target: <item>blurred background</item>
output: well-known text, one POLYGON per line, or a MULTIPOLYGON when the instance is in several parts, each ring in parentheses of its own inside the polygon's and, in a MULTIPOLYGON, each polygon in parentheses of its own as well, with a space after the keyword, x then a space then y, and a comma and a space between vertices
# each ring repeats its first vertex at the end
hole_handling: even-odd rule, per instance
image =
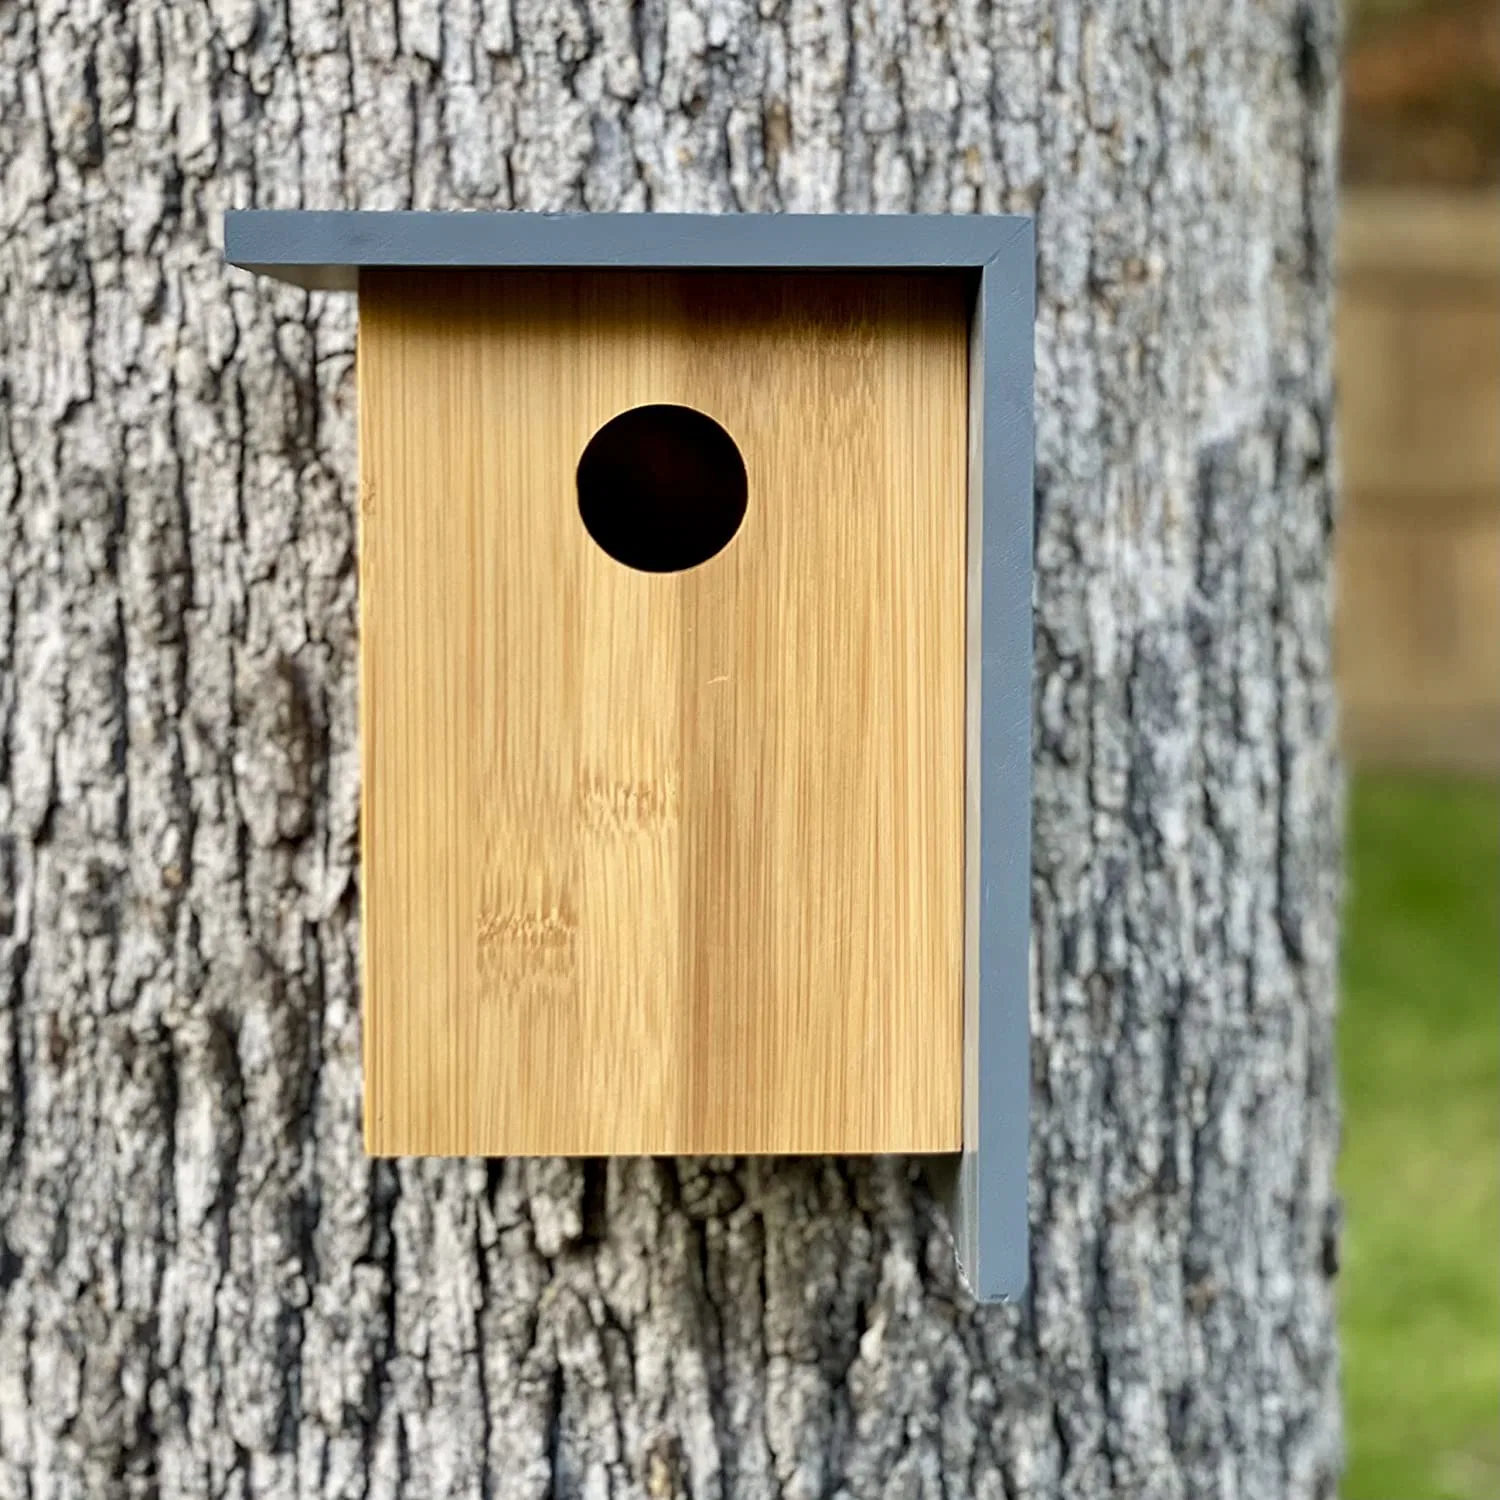
POLYGON ((1337 657, 1345 750, 1350 768, 1348 879, 1340 1047, 1345 1106, 1341 1296, 1349 1452, 1343 1500, 1491 1500, 1500 1495, 1500 304, 1500 0, 1348 0, 1337 349, 1343 483, 1338 569, 1337 657))

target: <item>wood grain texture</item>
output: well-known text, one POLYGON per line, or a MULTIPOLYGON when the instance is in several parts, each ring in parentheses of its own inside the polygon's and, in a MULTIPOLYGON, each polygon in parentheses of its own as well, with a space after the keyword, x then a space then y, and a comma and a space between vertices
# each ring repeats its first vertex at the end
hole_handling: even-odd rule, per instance
POLYGON ((958 276, 391 272, 362 279, 360 340, 367 1141, 374 1153, 498 1155, 947 1151, 961 1146, 968 286, 958 276), (593 433, 618 412, 654 402, 687 404, 717 419, 740 444, 751 486, 745 523, 724 552, 685 573, 645 574, 612 561, 589 537, 577 513, 576 463, 593 433))

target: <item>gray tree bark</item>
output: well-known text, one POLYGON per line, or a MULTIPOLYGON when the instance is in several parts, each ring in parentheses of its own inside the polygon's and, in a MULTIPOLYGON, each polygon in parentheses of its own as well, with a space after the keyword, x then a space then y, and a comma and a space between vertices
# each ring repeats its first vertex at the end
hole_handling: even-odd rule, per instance
POLYGON ((0 1497, 84 1496, 907 1497, 1329 1497, 1341 1450, 1331 1278, 1336 1268, 1334 1010, 1339 795, 1329 663, 1330 443, 1329 305, 1337 30, 1333 1, 1038 0, 0 0, 0 1497), (232 206, 1037 212, 1039 231, 1033 1281, 1024 1305, 976 1310, 958 1285, 939 1213, 905 1161, 367 1162, 359 1141, 352 300, 300 294, 222 267, 219 213, 232 206))

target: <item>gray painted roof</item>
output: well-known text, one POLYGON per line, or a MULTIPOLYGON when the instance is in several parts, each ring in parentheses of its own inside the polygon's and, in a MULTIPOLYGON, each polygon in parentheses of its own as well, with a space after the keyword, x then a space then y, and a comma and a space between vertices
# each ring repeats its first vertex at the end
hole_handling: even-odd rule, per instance
POLYGON ((225 214, 225 258, 234 265, 313 290, 355 290, 361 267, 632 268, 981 268, 1031 232, 1031 220, 1021 216, 562 214, 472 211, 468 212, 251 210, 225 214))

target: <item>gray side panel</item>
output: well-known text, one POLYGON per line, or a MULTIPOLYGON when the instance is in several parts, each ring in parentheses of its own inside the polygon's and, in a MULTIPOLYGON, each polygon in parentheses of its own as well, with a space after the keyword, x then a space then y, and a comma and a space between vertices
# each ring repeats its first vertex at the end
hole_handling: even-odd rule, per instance
POLYGON ((234 211, 225 215, 225 257, 231 264, 311 289, 353 290, 360 267, 704 268, 709 269, 804 268, 980 267, 1030 230, 1030 220, 1019 216, 881 215, 553 215, 501 212, 290 211, 234 211))
POLYGON ((1033 471, 1034 239, 1029 220, 1024 234, 1009 242, 983 270, 975 322, 982 341, 980 467, 983 488, 981 632, 977 1035, 966 1034, 966 1081, 977 1076, 976 1098, 966 1101, 965 1148, 954 1193, 954 1234, 961 1267, 976 1297, 983 1301, 1022 1298, 1029 1276, 1030 963, 1033 471))

